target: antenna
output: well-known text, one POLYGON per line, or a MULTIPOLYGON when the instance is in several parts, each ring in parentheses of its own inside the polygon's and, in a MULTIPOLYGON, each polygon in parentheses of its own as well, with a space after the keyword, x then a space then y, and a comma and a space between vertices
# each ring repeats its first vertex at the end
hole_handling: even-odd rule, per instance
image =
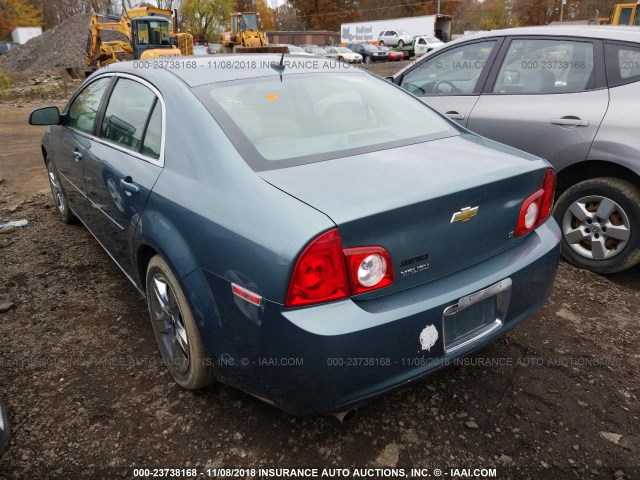
POLYGON ((270 64, 271 68, 272 68, 279 73, 281 82, 282 82, 282 73, 283 73, 285 69, 284 60, 284 51, 281 56, 279 64, 274 61, 273 60, 270 64))
POLYGON ((284 59, 284 53, 282 53, 279 63, 277 63, 274 61, 271 62, 270 66, 281 74, 285 70, 284 59))

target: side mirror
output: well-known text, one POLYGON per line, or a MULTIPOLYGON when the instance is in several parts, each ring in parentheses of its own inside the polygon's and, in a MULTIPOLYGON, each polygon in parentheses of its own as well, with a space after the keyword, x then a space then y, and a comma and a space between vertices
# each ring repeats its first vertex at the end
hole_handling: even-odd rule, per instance
POLYGON ((8 413, 4 404, 0 399, 0 456, 8 449, 11 437, 11 434, 9 422, 8 413))
POLYGON ((394 83, 394 77, 392 76, 387 76, 389 77, 385 77, 385 80, 389 81, 390 83, 394 83))
POLYGON ((519 71, 515 70, 507 70, 503 72, 503 74, 502 83, 506 85, 513 85, 518 83, 520 78, 519 71))
POLYGON ((30 114, 29 121, 29 125, 59 125, 61 122, 61 118, 59 110, 57 107, 46 107, 35 110, 30 114))

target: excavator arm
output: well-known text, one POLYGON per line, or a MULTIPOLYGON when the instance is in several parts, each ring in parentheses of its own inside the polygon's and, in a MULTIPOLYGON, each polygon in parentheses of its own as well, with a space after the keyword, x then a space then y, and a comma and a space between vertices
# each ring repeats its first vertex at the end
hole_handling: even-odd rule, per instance
POLYGON ((87 53, 85 60, 88 66, 92 68, 99 68, 108 64, 118 61, 118 55, 129 55, 133 53, 131 42, 131 23, 127 16, 120 18, 102 15, 93 14, 90 23, 90 32, 87 44, 87 53), (112 31, 120 33, 128 39, 128 41, 118 41, 102 42, 101 37, 101 31, 112 31))

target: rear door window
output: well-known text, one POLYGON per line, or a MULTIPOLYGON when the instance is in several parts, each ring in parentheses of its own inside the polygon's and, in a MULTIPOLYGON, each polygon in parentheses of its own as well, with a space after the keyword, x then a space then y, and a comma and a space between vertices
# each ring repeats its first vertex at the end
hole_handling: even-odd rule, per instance
POLYGON ((147 156, 156 159, 160 158, 162 134, 162 110, 160 102, 156 101, 155 106, 151 115, 144 138, 142 153, 147 156))
POLYGON ((609 86, 613 87, 635 82, 640 81, 640 48, 626 45, 616 44, 607 44, 605 47, 605 54, 607 74, 609 86))
POLYGON ((143 136, 153 107, 156 101, 156 96, 149 88, 135 81, 121 77, 112 92, 101 126, 100 137, 121 147, 137 152, 141 151, 143 136))
POLYGON ((499 71, 493 90, 494 94, 519 94, 523 95, 534 94, 571 93, 580 92, 593 88, 595 84, 594 67, 594 48, 593 43, 568 39, 513 39, 510 44, 507 53, 499 71))

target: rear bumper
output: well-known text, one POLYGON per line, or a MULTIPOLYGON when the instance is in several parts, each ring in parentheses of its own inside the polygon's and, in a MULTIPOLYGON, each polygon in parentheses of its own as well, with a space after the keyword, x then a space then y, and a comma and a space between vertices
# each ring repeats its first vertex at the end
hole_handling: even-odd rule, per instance
POLYGON ((232 295, 227 280, 200 270, 183 279, 186 288, 192 290, 198 300, 194 310, 201 314, 202 333, 215 365, 217 377, 223 382, 266 400, 291 413, 298 415, 320 414, 347 409, 434 371, 456 358, 467 355, 508 331, 529 316, 544 303, 552 288, 558 263, 560 234, 557 224, 551 219, 512 248, 488 260, 446 277, 384 297, 363 301, 348 300, 312 307, 289 310, 279 304, 267 301, 260 307, 255 307, 232 295), (512 281, 509 306, 502 325, 481 338, 453 352, 444 350, 443 311, 463 297, 508 278, 512 281), (421 348, 420 333, 431 324, 438 333, 438 339, 428 351, 421 348), (202 279, 208 284, 211 302, 201 302, 196 286, 202 279))

